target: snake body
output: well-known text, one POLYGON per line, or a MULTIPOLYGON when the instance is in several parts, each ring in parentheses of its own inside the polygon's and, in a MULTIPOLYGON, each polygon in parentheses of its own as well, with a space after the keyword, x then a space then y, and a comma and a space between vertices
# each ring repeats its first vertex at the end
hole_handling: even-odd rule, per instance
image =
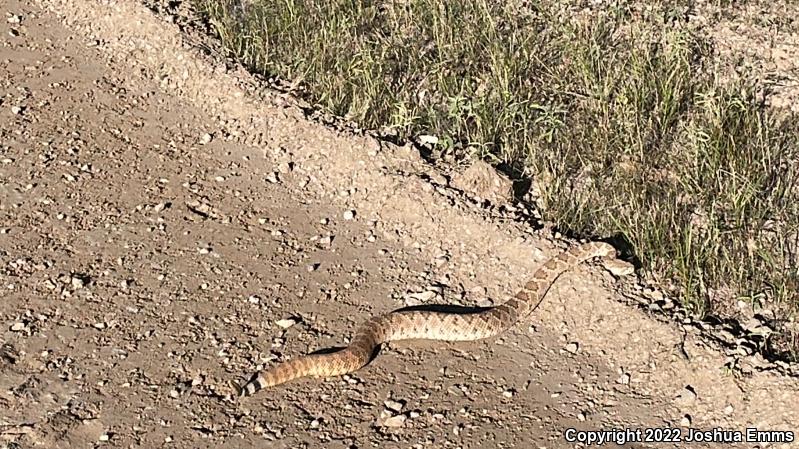
POLYGON ((422 339, 448 341, 471 341, 487 338, 500 334, 531 313, 560 274, 585 261, 595 257, 612 258, 617 253, 611 245, 601 242, 590 242, 569 249, 545 262, 519 292, 509 300, 496 306, 471 313, 453 313, 425 310, 398 310, 371 318, 361 326, 348 346, 336 352, 320 354, 309 354, 276 365, 257 374, 243 386, 230 381, 238 396, 249 396, 264 388, 275 386, 299 378, 308 376, 317 378, 338 376, 356 371, 368 364, 380 345, 387 342, 414 339, 422 339))

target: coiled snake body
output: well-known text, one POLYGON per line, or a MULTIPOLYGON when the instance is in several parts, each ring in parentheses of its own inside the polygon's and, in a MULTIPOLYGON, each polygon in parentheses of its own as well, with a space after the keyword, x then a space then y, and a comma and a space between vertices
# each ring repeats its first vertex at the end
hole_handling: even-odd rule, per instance
POLYGON ((332 353, 306 355, 279 364, 257 374, 243 386, 231 381, 231 385, 239 396, 249 396, 264 388, 274 386, 302 377, 331 377, 353 372, 368 364, 380 345, 387 342, 414 339, 422 339, 448 341, 471 341, 491 337, 501 333, 532 312, 560 274, 582 262, 595 257, 615 257, 615 249, 607 243, 591 242, 574 247, 548 260, 533 275, 530 281, 513 297, 502 304, 473 313, 454 313, 426 310, 398 310, 372 318, 363 324, 347 347, 332 353))

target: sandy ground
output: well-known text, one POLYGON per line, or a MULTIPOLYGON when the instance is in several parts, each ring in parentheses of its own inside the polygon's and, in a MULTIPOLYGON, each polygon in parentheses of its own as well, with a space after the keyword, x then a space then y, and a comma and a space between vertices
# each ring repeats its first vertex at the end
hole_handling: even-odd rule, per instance
MULTIPOLYGON (((296 381, 240 401, 231 399, 227 380, 245 378, 258 368, 317 349, 342 345, 362 319, 413 303, 491 304, 513 294, 537 266, 566 247, 566 242, 514 220, 515 212, 482 209, 448 186, 450 180, 426 165, 412 148, 395 146, 309 122, 291 98, 269 91, 255 99, 256 80, 195 49, 187 36, 134 1, 40 0, 36 3, 8 0, 0 24, 0 447, 272 448, 385 448, 585 447, 565 440, 566 428, 589 430, 668 428, 667 436, 699 429, 799 431, 799 383, 750 358, 731 355, 693 326, 682 326, 628 305, 640 289, 634 277, 618 279, 598 266, 585 265, 561 277, 535 315, 496 340, 458 344, 423 342, 389 345, 369 367, 344 378, 296 381)), ((690 443, 690 447, 766 447, 750 442, 735 445, 690 443)), ((675 444, 641 442, 612 447, 671 447, 675 444)))

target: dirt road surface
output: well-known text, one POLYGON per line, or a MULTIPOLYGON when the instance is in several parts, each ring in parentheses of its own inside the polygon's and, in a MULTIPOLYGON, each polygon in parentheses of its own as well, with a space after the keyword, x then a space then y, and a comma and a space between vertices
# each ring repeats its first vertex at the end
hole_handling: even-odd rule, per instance
MULTIPOLYGON (((627 305, 618 292, 636 292, 635 277, 618 279, 595 264, 582 266, 560 278, 534 316, 495 340, 457 344, 423 342, 389 345, 366 369, 342 378, 296 381, 243 400, 232 400, 228 380, 246 378, 256 369, 312 350, 343 345, 362 319, 406 305, 438 302, 480 306, 500 302, 517 290, 536 267, 567 244, 508 218, 513 214, 483 210, 447 186, 448 180, 424 163, 413 148, 395 146, 309 122, 292 99, 271 91, 255 99, 254 79, 195 49, 179 30, 134 1, 42 0, 33 3, 7 0, 0 23, 0 400, 0 447, 249 448, 482 448, 554 448, 585 447, 565 440, 565 429, 593 430, 662 428, 741 431, 752 425, 763 431, 799 431, 799 384, 795 379, 743 366, 730 370, 730 358, 696 333, 627 305)), ((749 444, 695 443, 681 447, 766 447, 749 444)), ((671 447, 675 444, 637 442, 612 447, 671 447)))

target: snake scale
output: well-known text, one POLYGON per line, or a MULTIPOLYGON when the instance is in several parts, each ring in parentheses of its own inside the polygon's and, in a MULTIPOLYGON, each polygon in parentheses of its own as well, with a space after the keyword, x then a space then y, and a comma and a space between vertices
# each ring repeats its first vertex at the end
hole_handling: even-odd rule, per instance
POLYGON ((590 242, 569 249, 545 262, 519 292, 509 300, 496 306, 471 313, 453 313, 425 310, 398 310, 371 318, 361 326, 348 346, 336 352, 308 354, 276 365, 255 375, 242 386, 233 381, 229 382, 239 396, 249 396, 264 388, 275 386, 299 378, 309 376, 319 378, 337 376, 353 372, 368 364, 380 345, 387 342, 415 339, 450 341, 471 341, 487 338, 500 334, 531 313, 538 305, 552 284, 560 274, 585 261, 596 257, 611 258, 617 254, 611 245, 601 242, 590 242))

